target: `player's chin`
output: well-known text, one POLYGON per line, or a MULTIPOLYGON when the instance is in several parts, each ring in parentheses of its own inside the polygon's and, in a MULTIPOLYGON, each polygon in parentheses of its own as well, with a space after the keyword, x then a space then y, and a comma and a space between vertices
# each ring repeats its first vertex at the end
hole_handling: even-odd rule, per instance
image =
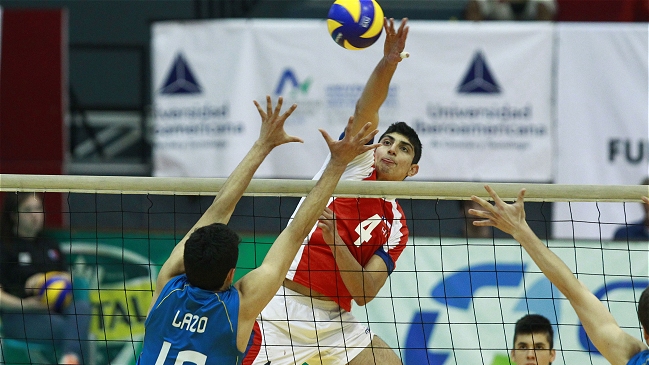
POLYGON ((382 181, 402 181, 406 178, 405 174, 400 173, 396 171, 394 170, 396 169, 383 169, 382 171, 378 171, 377 178, 382 181))

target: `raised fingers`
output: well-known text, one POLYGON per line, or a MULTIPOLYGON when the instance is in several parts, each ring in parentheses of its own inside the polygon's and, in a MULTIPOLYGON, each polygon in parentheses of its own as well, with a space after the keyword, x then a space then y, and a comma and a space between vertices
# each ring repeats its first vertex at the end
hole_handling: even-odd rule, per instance
POLYGON ((520 190, 517 199, 517 203, 520 204, 524 204, 524 196, 526 192, 526 189, 524 188, 520 190))
MULTIPOLYGON (((493 205, 484 199, 473 195, 472 197, 471 195, 471 200, 477 203, 482 207, 490 212, 491 212, 494 210, 493 205)), ((468 211, 471 212, 471 210, 468 211)))
POLYGON ((286 119, 290 116, 297 107, 297 104, 292 104, 290 108, 283 114, 281 118, 285 120, 286 119))
MULTIPOLYGON (((359 139, 365 144, 374 138, 378 132, 378 129, 374 129, 369 133, 367 133, 368 129, 373 125, 369 122, 364 125, 354 137, 355 139, 359 139)), ((353 117, 350 117, 350 119, 349 123, 351 124, 353 120, 353 117)))
MULTIPOLYGON (((267 106, 267 116, 270 116, 272 113, 272 103, 270 95, 268 95, 266 96, 267 106)), ((280 104, 282 101, 282 97, 280 97, 279 100, 280 104)))
POLYGON ((406 25, 408 20, 407 18, 403 18, 399 27, 397 31, 397 33, 400 37, 404 32, 404 28, 407 33, 407 30, 406 25))
MULTIPOLYGON (((275 115, 279 115, 283 102, 283 97, 280 96, 278 100, 276 107, 275 105, 275 109, 274 113, 275 115)), ((269 107, 273 106, 271 105, 273 104, 269 104, 269 107)))
POLYGON ((253 102, 257 109, 259 113, 263 120, 264 119, 265 119, 267 115, 263 110, 260 104, 255 100, 253 100, 253 102))
POLYGON ((394 34, 394 22, 392 18, 390 18, 384 17, 384 28, 386 32, 386 36, 390 36, 390 35, 394 34))
POLYGON ((504 202, 498 195, 489 185, 485 185, 485 190, 487 191, 494 201, 495 204, 504 204, 504 202))

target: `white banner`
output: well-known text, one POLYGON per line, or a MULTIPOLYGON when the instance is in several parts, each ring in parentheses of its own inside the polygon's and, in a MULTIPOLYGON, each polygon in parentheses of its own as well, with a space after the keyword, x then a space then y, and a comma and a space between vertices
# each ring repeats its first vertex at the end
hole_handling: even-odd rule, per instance
MULTIPOLYGON (((277 178, 312 178, 324 159, 328 150, 316 128, 324 128, 335 136, 341 132, 370 73, 382 55, 382 37, 374 47, 361 51, 349 51, 338 46, 329 38, 324 20, 226 20, 222 21, 157 23, 153 28, 153 99, 155 116, 154 151, 154 174, 160 176, 227 177, 258 136, 259 117, 252 103, 253 98, 263 102, 265 94, 284 96, 288 104, 295 102, 299 107, 287 123, 287 131, 304 139, 306 144, 283 146, 272 153, 255 176, 277 178)), ((552 172, 551 74, 553 29, 551 24, 489 23, 460 23, 411 21, 407 49, 412 56, 401 63, 392 82, 389 96, 381 110, 381 131, 397 120, 406 121, 419 132, 423 145, 423 152, 418 180, 550 181, 552 172)))
POLYGON ((551 99, 553 26, 548 23, 481 23, 465 22, 455 23, 412 23, 408 47, 419 57, 399 68, 397 78, 403 108, 399 112, 417 129, 424 145, 421 170, 422 178, 435 180, 508 181, 550 181, 552 177, 552 120, 551 99))
MULTIPOLYGON (((636 185, 648 175, 649 157, 648 107, 648 24, 558 23, 558 79, 557 106, 558 114, 557 143, 558 147, 556 183, 571 184, 636 185)), ((631 223, 644 218, 640 204, 588 203, 554 204, 553 220, 557 221, 553 227, 555 237, 601 238, 608 239, 613 237, 614 230, 626 222, 631 223), (610 223, 601 225, 597 222, 610 223)))
MULTIPOLYGON (((354 307, 353 312, 361 321, 369 320, 369 327, 395 349, 406 365, 440 365, 463 364, 509 365, 508 355, 513 346, 514 324, 521 317, 529 313, 545 315, 554 325, 554 348, 558 351, 554 365, 583 364, 603 365, 607 363, 602 356, 587 351, 587 338, 571 305, 550 283, 520 246, 513 240, 472 239, 468 246, 465 239, 441 238, 443 239, 415 238, 399 259, 396 268, 377 297, 365 307, 354 307)), ((619 250, 617 243, 582 241, 550 241, 549 246, 596 296, 604 299, 620 326, 631 335, 642 341, 642 334, 636 314, 635 302, 648 283, 647 252, 619 250)))

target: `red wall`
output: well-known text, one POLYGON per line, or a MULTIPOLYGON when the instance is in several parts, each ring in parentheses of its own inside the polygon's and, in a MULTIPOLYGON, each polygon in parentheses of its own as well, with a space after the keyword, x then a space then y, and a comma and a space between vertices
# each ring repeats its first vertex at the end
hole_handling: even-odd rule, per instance
MULTIPOLYGON (((67 14, 65 10, 24 10, 4 9, 2 16, 1 51, 0 56, 0 173, 41 174, 62 174, 65 151, 64 115, 67 111, 67 51, 67 14)), ((47 194, 45 199, 46 223, 51 226, 59 226, 63 223, 62 208, 62 199, 60 194, 47 194)))
POLYGON ((595 21, 632 22, 645 22, 649 20, 649 1, 645 0, 558 0, 558 8, 557 21, 595 21))

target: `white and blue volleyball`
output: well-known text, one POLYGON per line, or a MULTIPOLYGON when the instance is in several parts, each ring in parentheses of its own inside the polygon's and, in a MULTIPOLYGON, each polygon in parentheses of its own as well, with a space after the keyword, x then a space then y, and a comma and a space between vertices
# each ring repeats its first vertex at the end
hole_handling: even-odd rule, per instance
POLYGON ((363 49, 368 47, 375 43, 382 33, 384 16, 381 8, 375 0, 336 0, 329 10, 327 22, 329 32, 335 42, 346 49, 355 50, 363 49))

